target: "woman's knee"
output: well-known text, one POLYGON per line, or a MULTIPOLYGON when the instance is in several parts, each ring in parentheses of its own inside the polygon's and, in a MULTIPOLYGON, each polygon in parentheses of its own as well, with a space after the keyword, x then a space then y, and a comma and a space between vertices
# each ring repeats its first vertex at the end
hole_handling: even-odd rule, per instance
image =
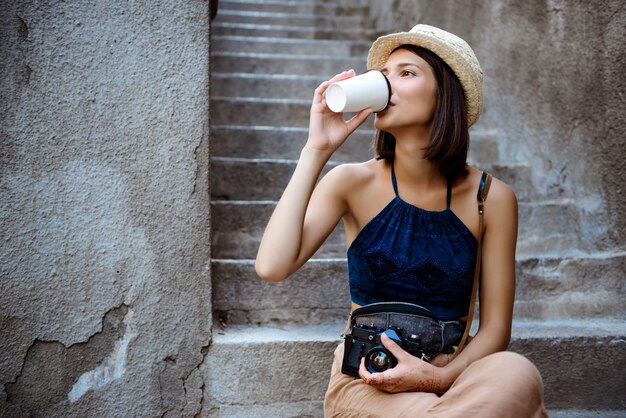
POLYGON ((509 351, 505 351, 492 354, 483 360, 488 361, 492 369, 498 374, 500 379, 532 386, 543 391, 543 384, 539 370, 532 362, 522 355, 509 351))
POLYGON ((502 351, 504 352, 493 353, 490 357, 494 358, 500 365, 505 366, 513 372, 535 374, 539 374, 539 372, 535 365, 523 355, 514 352, 508 351, 502 351))

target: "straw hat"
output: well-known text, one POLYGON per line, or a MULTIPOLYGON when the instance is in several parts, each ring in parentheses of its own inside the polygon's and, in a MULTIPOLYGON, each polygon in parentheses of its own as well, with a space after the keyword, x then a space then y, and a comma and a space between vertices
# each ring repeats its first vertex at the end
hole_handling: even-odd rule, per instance
POLYGON ((406 44, 420 46, 433 52, 443 59, 454 72, 460 81, 465 93, 467 108, 468 126, 472 126, 480 116, 482 108, 482 86, 483 74, 479 63, 471 47, 462 39, 455 35, 433 26, 418 24, 409 31, 391 34, 379 37, 372 45, 369 51, 366 68, 379 70, 383 68, 391 53, 398 47, 406 44))

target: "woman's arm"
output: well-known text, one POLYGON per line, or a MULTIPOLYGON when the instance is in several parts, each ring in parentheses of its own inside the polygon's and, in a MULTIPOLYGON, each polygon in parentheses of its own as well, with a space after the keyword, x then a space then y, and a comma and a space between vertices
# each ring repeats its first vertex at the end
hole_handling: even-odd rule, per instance
POLYGON ((342 114, 332 112, 326 105, 324 94, 329 84, 352 77, 356 74, 352 70, 337 75, 330 80, 323 83, 316 89, 311 110, 308 140, 302 151, 294 173, 275 209, 265 230, 258 252, 255 266, 257 274, 265 280, 274 281, 283 280, 305 263, 321 245, 336 225, 347 209, 341 181, 334 181, 340 174, 330 173, 315 187, 317 180, 324 166, 336 149, 344 143, 347 138, 372 112, 368 109, 360 112, 348 121, 344 121, 342 114))
POLYGON ((515 250, 517 237, 518 215, 517 200, 512 190, 501 181, 494 179, 485 206, 485 230, 482 242, 482 260, 480 290, 480 327, 475 337, 456 358, 444 367, 439 367, 425 362, 407 353, 388 338, 383 337, 382 342, 398 360, 397 366, 382 373, 369 373, 362 364, 360 374, 365 382, 388 392, 413 391, 427 391, 441 394, 447 390, 461 373, 473 362, 493 353, 507 349, 510 338, 515 288, 515 250))

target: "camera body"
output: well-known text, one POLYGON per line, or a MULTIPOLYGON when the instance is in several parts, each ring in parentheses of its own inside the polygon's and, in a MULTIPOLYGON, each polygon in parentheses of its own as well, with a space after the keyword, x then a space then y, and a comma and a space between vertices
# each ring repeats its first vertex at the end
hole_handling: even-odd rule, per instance
POLYGON ((352 329, 350 334, 345 335, 344 350, 344 356, 342 364, 342 373, 356 377, 358 377, 361 358, 365 357, 365 367, 371 373, 382 372, 397 365, 397 360, 383 345, 381 341, 381 337, 383 333, 412 355, 416 356, 428 361, 429 359, 422 350, 420 339, 415 335, 408 335, 402 338, 400 330, 392 327, 385 329, 361 324, 357 324, 352 329))

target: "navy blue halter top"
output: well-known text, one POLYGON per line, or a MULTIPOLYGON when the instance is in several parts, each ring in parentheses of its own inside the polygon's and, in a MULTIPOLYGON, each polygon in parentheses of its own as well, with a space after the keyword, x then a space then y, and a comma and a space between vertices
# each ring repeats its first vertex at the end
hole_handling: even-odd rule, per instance
POLYGON ((372 303, 396 301, 415 303, 430 309, 435 316, 442 320, 456 319, 467 315, 473 282, 477 250, 477 241, 469 229, 450 209, 451 193, 451 183, 448 184, 446 209, 442 211, 428 211, 409 204, 400 198, 393 165, 391 171, 395 198, 362 229, 347 251, 350 292, 352 301, 360 306, 372 303))

